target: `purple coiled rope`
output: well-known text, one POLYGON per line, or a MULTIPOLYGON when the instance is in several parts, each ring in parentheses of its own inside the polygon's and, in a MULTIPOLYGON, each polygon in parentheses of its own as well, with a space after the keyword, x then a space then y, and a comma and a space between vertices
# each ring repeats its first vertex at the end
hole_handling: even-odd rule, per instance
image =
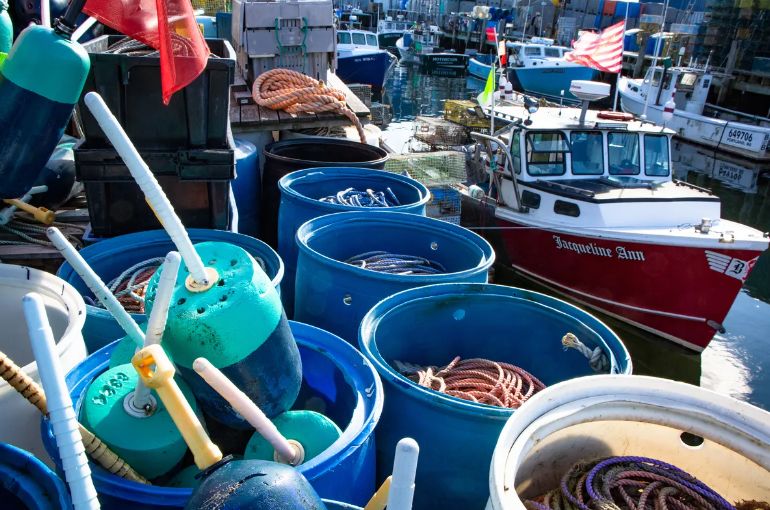
POLYGON ((621 456, 601 459, 591 462, 575 464, 562 478, 559 487, 538 498, 525 501, 525 505, 532 510, 615 510, 627 508, 631 510, 647 510, 649 504, 653 510, 693 510, 735 510, 734 506, 712 489, 688 473, 672 465, 659 460, 636 456, 621 456), (627 488, 633 489, 633 496, 627 492, 627 488))
POLYGON ((369 188, 365 191, 360 191, 350 187, 335 194, 320 198, 319 201, 329 203, 341 205, 361 207, 392 207, 401 205, 397 197, 389 187, 384 191, 375 192, 369 188))
POLYGON ((394 254, 382 251, 373 251, 360 254, 352 257, 343 262, 369 270, 392 274, 405 275, 420 275, 441 274, 447 272, 446 268, 438 262, 422 257, 408 255, 394 254))

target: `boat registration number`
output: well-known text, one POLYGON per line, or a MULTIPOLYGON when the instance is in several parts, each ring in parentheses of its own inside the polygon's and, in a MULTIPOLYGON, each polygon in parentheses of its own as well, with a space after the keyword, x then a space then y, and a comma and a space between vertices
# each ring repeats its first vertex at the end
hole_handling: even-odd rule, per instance
POLYGON ((759 151, 762 143, 763 137, 761 133, 740 129, 734 128, 728 126, 722 138, 722 143, 735 147, 744 148, 754 151, 759 151))

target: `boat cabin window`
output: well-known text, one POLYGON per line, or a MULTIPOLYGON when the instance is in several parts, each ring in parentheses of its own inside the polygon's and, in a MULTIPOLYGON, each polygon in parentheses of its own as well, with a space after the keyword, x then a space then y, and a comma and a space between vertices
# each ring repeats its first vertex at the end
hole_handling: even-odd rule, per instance
POLYGON ((652 81, 652 85, 653 87, 657 87, 660 83, 661 78, 662 74, 661 71, 657 70, 653 73, 652 81))
POLYGON ((645 175, 652 176, 668 176, 670 172, 669 165, 668 136, 662 135, 658 135, 644 134, 644 147, 645 175))
POLYGON ((520 175, 521 171, 521 159, 520 136, 520 131, 516 131, 513 135, 512 141, 510 149, 511 154, 515 173, 520 175))
POLYGON ((639 158, 640 160, 639 143, 639 136, 635 133, 621 133, 611 132, 607 134, 608 144, 608 153, 609 173, 612 175, 636 175, 640 173, 639 158))
POLYGON ((558 48, 550 48, 550 47, 544 49, 546 58, 547 57, 557 57, 557 58, 561 56, 558 48))
POLYGON ((693 73, 683 73, 680 77, 678 81, 678 88, 685 88, 690 89, 694 88, 697 78, 697 74, 693 73))
POLYGON ((369 46, 378 46, 378 43, 376 35, 372 34, 366 34, 366 39, 369 46))
POLYGON ((602 133, 599 131, 573 131, 570 136, 572 171, 573 175, 600 175, 604 173, 604 157, 602 133))
POLYGON ((542 52, 540 47, 525 47, 524 50, 524 54, 527 56, 541 56, 542 52))
POLYGON ((565 153, 569 152, 570 148, 565 136, 562 132, 529 132, 527 135, 527 172, 533 176, 555 176, 562 175, 566 172, 565 159, 565 153))
POLYGON ((358 32, 353 32, 352 35, 353 44, 360 45, 366 45, 366 39, 365 34, 358 32))
POLYGON ((351 42, 351 37, 349 32, 338 32, 337 34, 338 44, 350 44, 351 42))

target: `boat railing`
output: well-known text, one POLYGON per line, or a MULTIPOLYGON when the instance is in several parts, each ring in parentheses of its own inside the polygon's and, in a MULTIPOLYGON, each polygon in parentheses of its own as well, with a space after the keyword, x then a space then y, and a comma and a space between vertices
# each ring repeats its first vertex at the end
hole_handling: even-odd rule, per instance
POLYGON ((734 120, 740 122, 752 124, 765 127, 770 127, 770 118, 757 115, 754 115, 706 103, 705 108, 715 113, 714 118, 721 118, 718 114, 729 115, 735 117, 735 119, 723 119, 726 120, 734 120))
MULTIPOLYGON (((509 147, 504 141, 497 137, 476 132, 471 132, 471 137, 479 143, 484 143, 487 147, 487 151, 490 156, 494 153, 494 149, 491 144, 496 144, 502 154, 505 155, 507 167, 511 169, 511 175, 515 175, 515 168, 512 156, 509 147)), ((492 182, 497 188, 498 202, 503 204, 502 191, 502 177, 504 173, 493 169, 490 178, 492 182)), ((512 179, 514 194, 519 212, 527 212, 527 209, 522 206, 521 201, 521 197, 518 186, 517 180, 514 176, 512 179)))

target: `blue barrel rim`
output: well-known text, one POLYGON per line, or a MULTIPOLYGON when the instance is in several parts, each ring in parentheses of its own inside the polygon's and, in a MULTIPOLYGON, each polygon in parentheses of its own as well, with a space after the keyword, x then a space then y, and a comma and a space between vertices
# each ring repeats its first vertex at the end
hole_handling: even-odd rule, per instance
MULTIPOLYGON (((366 166, 371 166, 383 164, 389 159, 389 154, 384 149, 367 144, 341 138, 320 137, 314 138, 310 141, 306 138, 301 138, 277 141, 270 143, 264 147, 263 152, 266 160, 273 160, 292 165, 301 165, 310 164, 314 167, 328 166, 337 167, 346 166, 346 162, 318 161, 301 159, 287 156, 273 152, 276 149, 280 149, 310 143, 341 147, 347 147, 359 149, 363 147, 373 153, 377 153, 380 157, 376 159, 365 161, 355 162, 355 164, 366 166)), ((347 162, 348 165, 352 162, 347 162)))
MULTIPOLYGON (((132 233, 101 240, 78 251, 87 262, 91 260, 102 260, 109 257, 116 251, 124 251, 127 245, 137 238, 148 239, 152 241, 160 241, 154 237, 165 235, 167 241, 173 243, 165 230, 159 229, 132 233), (96 252, 94 256, 90 256, 92 252, 96 252), (103 250, 106 246, 107 250, 103 250)), ((213 237, 200 242, 215 241, 226 242, 228 237, 239 236, 253 240, 259 241, 270 254, 275 256, 275 260, 278 262, 276 275, 271 281, 275 287, 279 286, 283 278, 285 270, 284 262, 276 251, 266 243, 258 239, 234 232, 211 229, 190 228, 186 230, 191 238, 205 235, 213 237)), ((78 276, 70 264, 65 260, 57 270, 55 275, 69 284, 72 277, 78 276)), ((85 303, 86 315, 102 315, 112 317, 106 309, 85 303)), ((129 313, 136 322, 144 322, 147 318, 145 314, 129 313)))
POLYGON ((322 174, 335 177, 337 176, 351 178, 353 183, 355 178, 362 177, 375 177, 398 182, 412 186, 419 192, 421 199, 417 202, 379 209, 377 210, 383 212, 401 212, 425 205, 431 200, 431 194, 428 188, 418 181, 412 178, 382 170, 356 167, 341 166, 339 167, 316 167, 298 170, 285 175, 278 182, 278 186, 283 196, 291 198, 303 203, 316 206, 320 203, 326 209, 341 212, 346 212, 360 210, 368 211, 372 208, 345 205, 321 202, 317 199, 311 198, 298 192, 293 185, 303 179, 307 179, 315 174, 322 174), (332 169, 335 173, 327 173, 332 169))
POLYGON ((421 399, 430 405, 449 409, 469 415, 508 419, 515 410, 469 401, 441 393, 419 386, 395 370, 382 356, 372 336, 377 326, 388 313, 415 301, 446 295, 455 295, 465 293, 477 293, 526 300, 566 315, 564 311, 550 305, 555 304, 565 307, 575 314, 571 318, 598 336, 611 356, 617 363, 624 362, 627 368, 626 375, 630 374, 632 369, 632 361, 628 350, 614 331, 599 319, 574 305, 563 300, 537 291, 488 283, 472 283, 454 282, 413 288, 398 292, 381 300, 364 316, 359 327, 359 349, 376 368, 381 377, 392 381, 395 388, 403 392, 405 387, 419 395, 421 399), (592 322, 597 326, 606 330, 622 349, 623 357, 618 360, 614 351, 590 323, 592 322))
POLYGON ((325 215, 309 220, 298 228, 295 238, 299 251, 329 266, 351 272, 363 278, 398 282, 405 281, 428 284, 441 284, 448 280, 453 281, 460 277, 469 277, 483 270, 488 271, 495 260, 495 252, 490 243, 477 234, 463 227, 437 219, 403 212, 390 212, 386 214, 368 211, 352 211, 325 215), (341 226, 353 223, 359 225, 365 221, 376 224, 387 223, 391 225, 395 224, 424 233, 440 231, 444 235, 449 235, 456 240, 474 244, 482 258, 475 266, 450 273, 423 275, 397 275, 364 269, 327 256, 309 247, 308 242, 315 236, 341 226))
MULTIPOLYGON (((371 361, 353 346, 338 336, 314 326, 294 321, 289 321, 298 345, 321 353, 337 367, 356 394, 366 394, 370 392, 373 384, 375 397, 370 412, 358 413, 354 412, 350 423, 345 426, 342 436, 321 454, 302 465, 304 474, 311 470, 319 470, 311 475, 315 478, 331 469, 341 461, 356 453, 360 446, 371 437, 380 418, 384 407, 384 390, 380 376, 371 361), (355 366, 359 375, 362 368, 367 367, 366 375, 372 377, 365 383, 355 384, 349 373, 343 368, 355 366), (313 345, 304 339, 316 332, 321 332, 313 337, 313 345), (355 439, 343 447, 343 443, 349 438, 355 439), (356 423, 361 423, 361 428, 354 431, 356 423)), ((161 497, 189 498, 194 489, 149 485, 124 479, 110 473, 101 467, 89 461, 94 482, 109 489, 111 497, 119 497, 127 491, 132 491, 132 500, 137 501, 146 496, 148 502, 161 497)), ((89 355, 94 361, 84 373, 75 374, 75 368, 79 368, 83 363, 79 364, 65 376, 70 395, 75 405, 75 414, 79 415, 83 398, 78 399, 76 394, 82 394, 90 382, 108 367, 111 352, 120 340, 116 340, 89 355), (72 384, 71 378, 79 375, 76 384, 72 384)), ((49 442, 52 432, 45 417, 41 417, 40 425, 44 446, 50 458, 56 453, 51 451, 53 445, 49 442)))
MULTIPOLYGON (((60 508, 71 508, 71 503, 68 490, 63 480, 39 459, 29 452, 13 445, 8 443, 0 443, 0 457, 4 466, 0 469, 0 478, 11 477, 21 489, 25 488, 21 481, 32 482, 50 491, 55 491, 57 501, 50 500, 50 504, 58 504, 60 508)), ((23 498, 17 495, 22 502, 26 503, 23 498)))

